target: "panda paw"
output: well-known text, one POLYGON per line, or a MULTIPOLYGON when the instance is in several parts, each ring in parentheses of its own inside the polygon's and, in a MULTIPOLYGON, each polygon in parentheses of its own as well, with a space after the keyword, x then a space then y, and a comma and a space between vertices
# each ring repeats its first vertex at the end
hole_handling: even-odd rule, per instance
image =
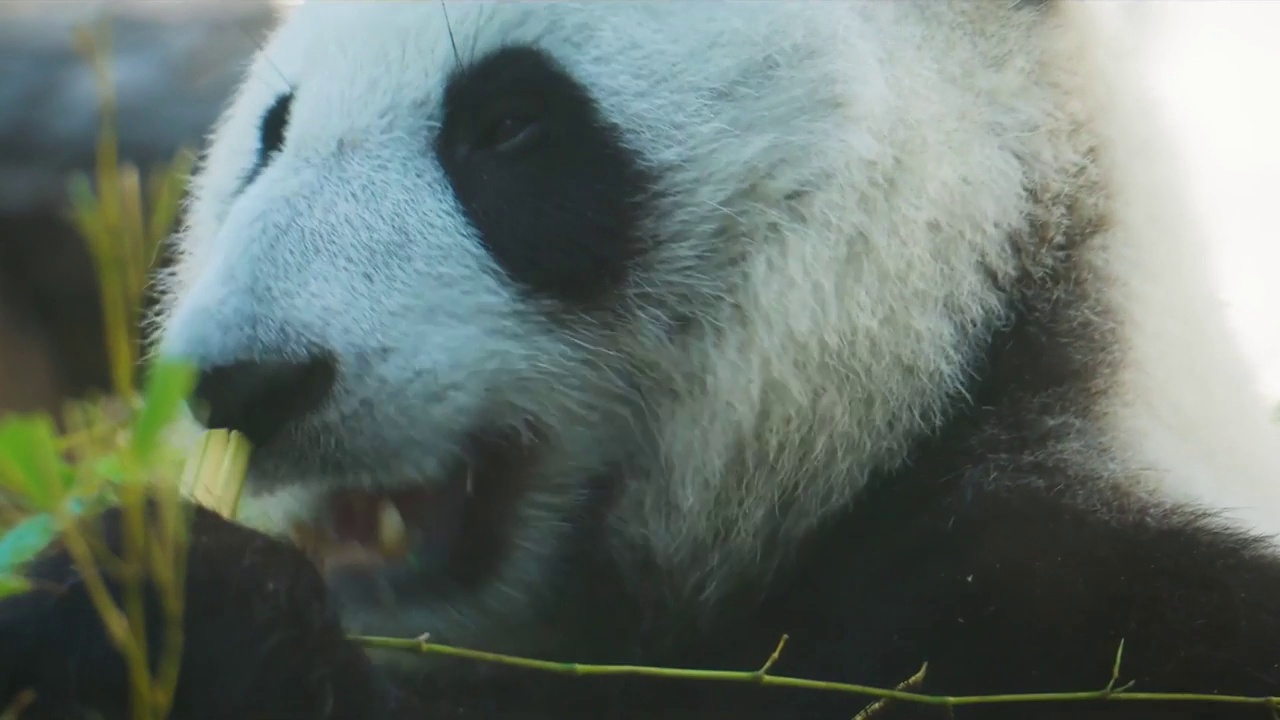
MULTIPOLYGON (((169 717, 175 720, 258 718, 391 718, 391 699, 363 651, 345 637, 316 568, 295 547, 228 521, 207 510, 196 507, 189 537, 180 676, 169 717)), ((91 717, 124 718, 130 714, 130 684, 125 662, 110 640, 81 575, 59 539, 28 568, 35 590, 0 601, 0 718, 14 701, 31 700, 19 718, 49 720, 91 717)), ((145 597, 148 656, 153 664, 162 652, 167 626, 155 587, 147 586, 145 597)), ((113 508, 94 526, 110 551, 120 558, 123 512, 113 508)), ((123 588, 104 573, 103 578, 119 605, 123 588)))

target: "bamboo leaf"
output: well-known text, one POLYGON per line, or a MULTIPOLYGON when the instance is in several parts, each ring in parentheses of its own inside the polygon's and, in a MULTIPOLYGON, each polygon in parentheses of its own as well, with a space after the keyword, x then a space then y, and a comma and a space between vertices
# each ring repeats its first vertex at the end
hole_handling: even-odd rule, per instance
POLYGON ((176 418, 183 404, 194 389, 196 373, 193 367, 185 363, 171 362, 159 362, 152 365, 147 376, 142 405, 134 422, 132 448, 138 461, 145 463, 150 460, 160 443, 163 433, 176 418))
POLYGON ((8 489, 21 493, 34 509, 50 512, 62 499, 71 480, 71 470, 58 454, 58 437, 51 418, 47 416, 31 416, 9 420, 0 426, 0 482, 8 489))
POLYGON ((20 576, 0 574, 0 599, 12 595, 20 594, 27 591, 31 588, 30 582, 26 579, 20 576))
POLYGON ((0 538, 0 577, 18 573, 25 564, 51 542, 55 534, 55 524, 53 516, 47 513, 40 513, 29 517, 20 522, 0 538))

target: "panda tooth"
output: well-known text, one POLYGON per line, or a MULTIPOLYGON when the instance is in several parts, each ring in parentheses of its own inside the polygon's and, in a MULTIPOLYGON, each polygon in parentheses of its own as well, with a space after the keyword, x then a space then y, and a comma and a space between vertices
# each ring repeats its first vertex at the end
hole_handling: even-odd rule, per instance
POLYGON ((407 537, 406 526, 401 514, 392 501, 384 500, 379 504, 377 519, 377 536, 379 549, 383 554, 392 555, 401 553, 407 547, 407 537))

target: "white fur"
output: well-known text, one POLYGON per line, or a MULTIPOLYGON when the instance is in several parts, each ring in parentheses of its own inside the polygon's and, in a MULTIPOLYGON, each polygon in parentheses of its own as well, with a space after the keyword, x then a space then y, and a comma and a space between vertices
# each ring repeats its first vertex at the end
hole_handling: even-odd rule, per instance
MULTIPOLYGON (((261 458, 254 475, 298 483, 258 506, 257 525, 276 529, 314 500, 316 487, 389 484, 431 474, 455 452, 460 433, 482 419, 518 424, 531 417, 549 426, 548 457, 520 519, 519 553, 472 602, 347 619, 357 630, 402 635, 429 631, 442 640, 514 649, 533 643, 520 619, 586 474, 611 462, 624 463, 626 492, 611 519, 619 554, 641 547, 667 572, 673 591, 712 594, 745 572, 766 572, 788 545, 832 509, 852 501, 868 472, 901 462, 907 443, 938 423, 946 396, 961 383, 965 343, 999 314, 987 272, 1008 280, 1047 249, 1007 243, 1038 208, 1029 192, 1076 197, 1083 212, 1113 218, 1110 171, 1091 160, 1100 142, 1089 109, 1097 91, 1075 54, 1091 42, 1074 9, 1035 11, 1002 0, 913 2, 448 4, 453 40, 466 63, 505 43, 532 42, 547 50, 583 84, 652 169, 670 198, 650 221, 663 245, 631 281, 628 322, 607 328, 584 319, 566 331, 518 298, 465 221, 430 150, 447 72, 456 61, 440 3, 323 2, 297 8, 263 50, 212 140, 181 245, 183 260, 173 275, 163 351, 211 361, 301 353, 308 341, 336 350, 343 368, 336 402, 308 422, 293 450, 261 458), (283 151, 251 186, 238 188, 255 158, 259 120, 278 93, 297 91, 283 151), (694 318, 692 334, 672 341, 667 329, 683 315, 694 318)), ((1192 276, 1151 277, 1174 267, 1149 262, 1173 257, 1165 205, 1134 225, 1117 226, 1117 256, 1099 261, 1100 288, 1119 258, 1127 263, 1113 281, 1139 280, 1123 297, 1126 383, 1115 410, 1126 451, 1179 477, 1199 478, 1191 458, 1217 457, 1248 485, 1273 493, 1279 465, 1264 455, 1248 401, 1232 387, 1233 359, 1210 354, 1226 342, 1209 323, 1210 341, 1174 336, 1207 305, 1192 276), (1161 314, 1176 300, 1175 327, 1161 314)))

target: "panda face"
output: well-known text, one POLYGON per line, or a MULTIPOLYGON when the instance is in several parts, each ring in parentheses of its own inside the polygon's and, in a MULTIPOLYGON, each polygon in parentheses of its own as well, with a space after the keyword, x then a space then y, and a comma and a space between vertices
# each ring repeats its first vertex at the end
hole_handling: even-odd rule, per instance
POLYGON ((520 592, 523 573, 534 573, 583 494, 582 474, 604 466, 623 440, 613 435, 631 423, 627 367, 598 340, 616 320, 630 270, 645 249, 645 197, 654 189, 642 164, 584 87, 545 48, 481 31, 503 18, 473 22, 462 64, 438 6, 420 5, 366 13, 368 6, 303 8, 266 49, 213 143, 178 270, 160 353, 193 359, 208 371, 201 392, 213 423, 242 429, 256 445, 250 492, 290 499, 287 514, 258 521, 271 529, 302 534, 354 619, 381 631, 446 624, 455 598, 520 592), (397 607, 441 606, 430 618, 401 617, 388 602, 397 607), (339 39, 354 23, 363 28, 361 44, 339 39))
POLYGON ((247 521, 274 532, 299 534, 317 556, 353 629, 517 649, 582 516, 609 515, 610 543, 639 547, 692 584, 760 555, 759 538, 799 533, 858 488, 856 478, 928 424, 957 376, 966 339, 996 308, 989 279, 1010 263, 1003 241, 1022 215, 1023 173, 1007 145, 1015 128, 998 128, 979 111, 998 101, 936 76, 927 43, 954 31, 948 51, 972 70, 985 61, 949 20, 921 35, 927 4, 900 10, 893 4, 583 3, 325 3, 299 6, 262 50, 208 148, 168 289, 159 354, 192 359, 207 371, 201 389, 212 423, 242 428, 255 444, 247 521), (808 482, 793 468, 830 469, 839 480, 808 482), (834 446, 818 428, 844 432, 834 446))

